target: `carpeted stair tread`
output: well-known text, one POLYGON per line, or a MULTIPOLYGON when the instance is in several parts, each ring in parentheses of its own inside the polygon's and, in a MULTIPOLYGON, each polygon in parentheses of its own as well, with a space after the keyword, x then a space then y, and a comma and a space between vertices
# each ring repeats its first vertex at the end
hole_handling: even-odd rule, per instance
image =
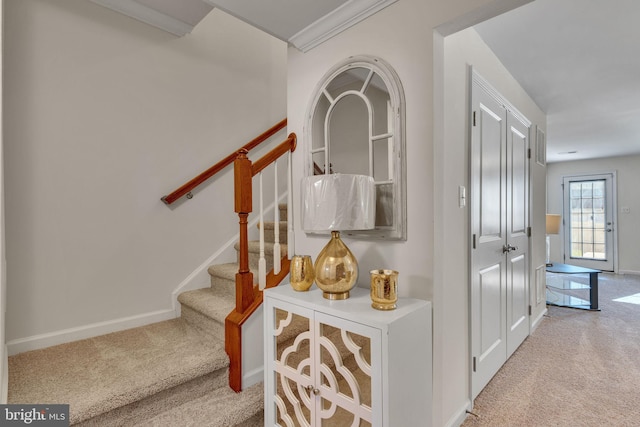
POLYGON ((257 412, 261 412, 264 405, 263 396, 263 385, 260 383, 246 389, 237 394, 227 387, 218 389, 203 396, 159 414, 145 422, 134 424, 134 427, 178 426, 185 427, 231 427, 242 423, 254 417, 257 412))
POLYGON ((178 298, 179 302, 200 313, 223 324, 226 317, 235 307, 235 294, 214 292, 211 288, 202 288, 181 293, 178 298))
MULTIPOLYGON (((260 243, 258 239, 254 241, 248 241, 248 249, 249 253, 254 253, 259 254, 260 250, 260 243)), ((274 243, 265 241, 265 245, 264 249, 265 253, 265 256, 272 256, 274 251, 274 243)), ((281 256, 285 256, 287 253, 287 244, 280 242, 281 250, 281 256)), ((239 250, 239 243, 236 243, 234 247, 237 250, 239 250)), ((285 240, 286 242, 286 235, 285 240)))
POLYGON ((22 353, 9 358, 9 403, 70 403, 70 420, 73 424, 145 398, 149 396, 228 366, 228 360, 223 343, 203 334, 179 318, 39 350, 22 353))
POLYGON ((156 415, 195 399, 199 398, 221 387, 228 388, 229 369, 219 369, 219 370, 166 390, 139 401, 126 405, 73 425, 75 427, 117 427, 132 426, 138 423, 145 422, 156 415))
MULTIPOLYGON (((288 224, 286 221, 280 221, 279 224, 279 228, 280 236, 286 235, 288 224)), ((275 228, 275 222, 271 221, 265 221, 264 223, 264 227, 265 233, 269 230, 274 230, 275 228)), ((257 226, 259 230, 260 228, 260 224, 258 222, 257 226)))
MULTIPOLYGON (((211 276, 215 276, 219 278, 229 280, 235 283, 235 277, 238 272, 239 268, 237 263, 228 263, 222 264, 213 265, 208 268, 208 272, 211 276)), ((252 271, 255 277, 258 271, 252 271)))
POLYGON ((233 427, 264 427, 264 409, 255 414, 250 418, 240 423, 233 427))

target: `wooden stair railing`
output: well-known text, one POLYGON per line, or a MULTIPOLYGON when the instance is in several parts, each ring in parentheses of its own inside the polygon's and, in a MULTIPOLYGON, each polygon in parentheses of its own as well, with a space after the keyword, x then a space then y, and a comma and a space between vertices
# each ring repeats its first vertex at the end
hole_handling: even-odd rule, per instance
MULTIPOLYGON (((297 139, 295 134, 291 133, 288 138, 260 159, 252 163, 247 156, 248 151, 244 148, 238 151, 234 163, 235 212, 238 213, 240 230, 239 237, 239 269, 236 275, 236 308, 225 318, 225 349, 230 359, 229 374, 229 385, 235 392, 242 391, 242 326, 263 302, 263 293, 254 283, 253 275, 249 268, 248 233, 248 216, 252 212, 253 182, 253 177, 286 153, 289 153, 289 178, 291 171, 291 154, 296 148, 297 139)), ((281 267, 279 273, 269 272, 266 276, 266 288, 277 286, 289 273, 289 260, 287 255, 281 258, 281 267)), ((260 224, 263 230, 265 225, 260 224)), ((292 193, 289 187, 289 195, 292 193)))
MULTIPOLYGON (((170 205, 182 197, 186 195, 189 199, 193 197, 191 193, 194 189, 203 183, 229 165, 233 163, 237 155, 237 150, 225 157, 214 165, 183 185, 169 194, 160 198, 165 204, 170 205)), ((249 151, 268 139, 279 131, 285 128, 288 120, 286 118, 281 121, 246 144, 241 148, 247 151, 249 151)))

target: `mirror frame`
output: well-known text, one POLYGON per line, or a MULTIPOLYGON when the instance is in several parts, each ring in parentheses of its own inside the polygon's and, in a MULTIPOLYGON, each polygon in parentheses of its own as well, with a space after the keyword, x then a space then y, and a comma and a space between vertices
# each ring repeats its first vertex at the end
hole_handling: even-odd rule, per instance
MULTIPOLYGON (((372 230, 346 231, 341 234, 352 237, 363 239, 407 240, 406 187, 405 122, 405 102, 404 91, 400 79, 394 69, 383 60, 377 57, 367 55, 351 56, 336 65, 327 72, 316 87, 307 111, 304 135, 305 159, 305 176, 314 175, 313 158, 312 153, 314 129, 314 117, 317 106, 322 97, 326 97, 325 90, 337 76, 350 69, 359 68, 364 68, 374 72, 381 78, 388 89, 393 116, 393 127, 392 134, 394 158, 394 167, 393 174, 390 178, 393 185, 393 224, 389 226, 380 226, 372 230)), ((306 232, 310 234, 326 234, 324 233, 306 232)), ((327 114, 331 115, 333 111, 331 108, 327 114)), ((334 97, 339 98, 340 94, 334 97)))

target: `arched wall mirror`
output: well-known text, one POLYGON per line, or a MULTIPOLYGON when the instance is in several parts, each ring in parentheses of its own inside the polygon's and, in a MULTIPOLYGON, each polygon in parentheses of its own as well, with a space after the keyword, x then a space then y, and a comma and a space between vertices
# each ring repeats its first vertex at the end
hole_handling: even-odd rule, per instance
POLYGON ((354 237, 406 240, 406 207, 404 118, 405 112, 404 93, 398 76, 388 64, 379 58, 368 56, 356 56, 338 64, 325 75, 316 90, 308 111, 305 142, 307 149, 306 175, 314 175, 336 173, 369 175, 374 178, 376 189, 376 229, 344 233, 354 237))

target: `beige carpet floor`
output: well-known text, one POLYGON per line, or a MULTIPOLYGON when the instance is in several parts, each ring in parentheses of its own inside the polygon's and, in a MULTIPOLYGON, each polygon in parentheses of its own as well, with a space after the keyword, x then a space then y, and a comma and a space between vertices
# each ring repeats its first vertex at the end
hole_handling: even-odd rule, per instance
MULTIPOLYGON (((490 426, 495 427, 542 426, 573 427, 609 427, 640 426, 640 276, 600 274, 600 312, 549 306, 549 312, 538 328, 518 349, 475 400, 473 415, 468 415, 462 427, 490 426)), ((573 280, 587 284, 588 279, 572 276, 573 280)), ((575 295, 584 294, 589 291, 575 291, 575 295)))

